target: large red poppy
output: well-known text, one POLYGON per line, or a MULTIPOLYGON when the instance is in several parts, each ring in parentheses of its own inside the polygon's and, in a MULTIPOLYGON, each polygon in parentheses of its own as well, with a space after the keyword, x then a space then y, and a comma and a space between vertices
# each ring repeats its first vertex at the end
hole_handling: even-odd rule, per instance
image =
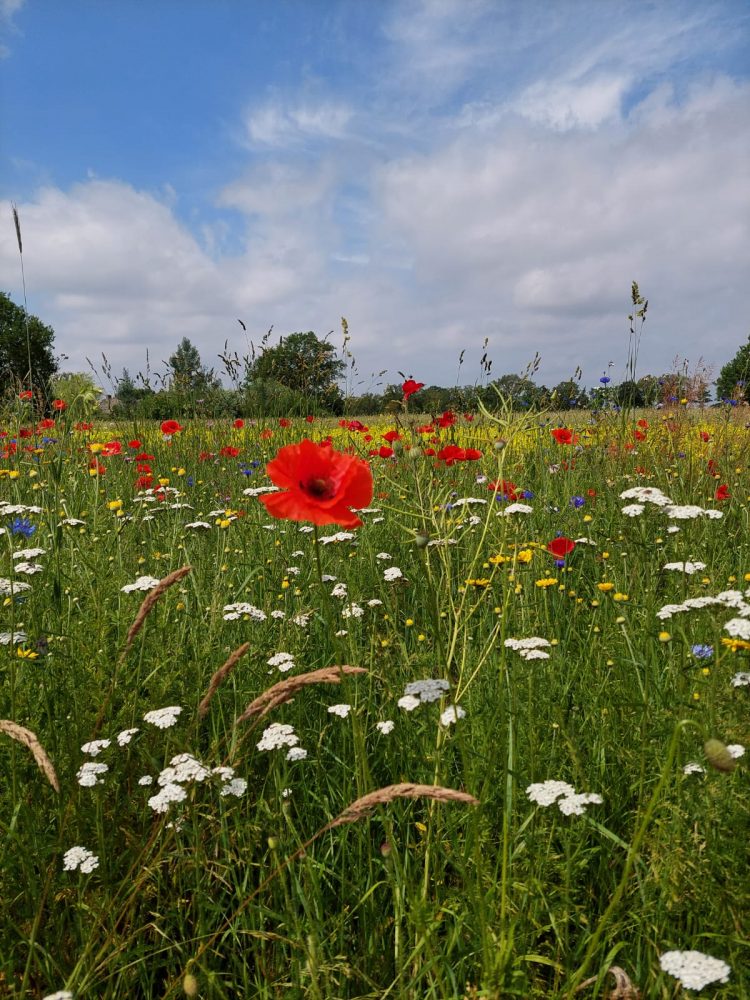
POLYGON ((163 435, 171 436, 183 430, 180 424, 176 420, 170 419, 162 422, 161 429, 163 435))
POLYGON ((424 387, 424 383, 418 382, 410 378, 405 381, 402 386, 402 390, 404 399, 406 401, 414 394, 424 387))
POLYGON ((567 445, 576 444, 578 440, 578 435, 575 435, 569 428, 555 428, 551 430, 552 437, 554 437, 558 444, 567 445))
POLYGON ((372 500, 373 490, 372 473, 368 464, 355 456, 339 452, 329 446, 325 448, 305 438, 300 444, 282 447, 265 468, 273 483, 282 488, 283 492, 262 495, 258 497, 273 518, 308 521, 318 525, 337 524, 346 528, 359 526, 363 522, 349 509, 367 507, 372 500))
POLYGON ((547 546, 547 550, 558 559, 564 559, 575 547, 575 542, 572 540, 561 535, 549 542, 547 546))

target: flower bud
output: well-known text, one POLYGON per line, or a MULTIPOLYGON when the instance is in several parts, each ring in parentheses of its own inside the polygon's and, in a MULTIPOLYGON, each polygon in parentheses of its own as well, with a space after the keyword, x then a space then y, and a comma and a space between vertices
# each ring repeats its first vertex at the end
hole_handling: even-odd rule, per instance
POLYGON ((185 995, 189 997, 197 997, 199 989, 197 978, 193 974, 188 972, 184 976, 182 985, 185 995))
POLYGON ((277 850, 278 846, 278 838, 274 836, 269 836, 267 839, 267 843, 269 850, 273 851, 277 850))
POLYGON ((711 738, 704 745, 704 751, 707 759, 711 766, 717 770, 726 773, 733 771, 736 765, 736 761, 726 746, 719 739, 711 738))

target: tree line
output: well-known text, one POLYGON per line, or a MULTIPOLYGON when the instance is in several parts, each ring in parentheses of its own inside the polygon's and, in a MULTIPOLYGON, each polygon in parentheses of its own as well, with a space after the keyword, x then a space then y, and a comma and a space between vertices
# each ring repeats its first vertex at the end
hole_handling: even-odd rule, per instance
MULTIPOLYGON (((259 418, 281 416, 379 414, 399 409, 404 398, 401 382, 382 386, 373 378, 374 388, 358 393, 343 388, 348 365, 331 344, 311 331, 291 333, 270 346, 271 330, 244 358, 224 347, 221 375, 204 364, 197 348, 185 336, 165 363, 164 371, 131 373, 127 368, 115 376, 104 358, 101 372, 112 391, 102 394, 93 373, 60 372, 60 360, 53 354, 54 331, 0 292, 0 383, 7 397, 30 391, 48 408, 56 397, 83 412, 101 404, 114 418, 231 417, 259 418)), ((413 409, 429 413, 475 410, 479 402, 492 410, 500 401, 516 410, 545 409, 562 410, 647 407, 687 403, 705 405, 712 401, 710 373, 701 366, 691 374, 686 369, 614 383, 605 373, 593 389, 582 386, 579 378, 570 378, 550 387, 536 383, 530 374, 505 374, 479 385, 444 387, 436 385, 423 386, 410 404, 413 409)), ((731 361, 724 365, 715 384, 715 400, 733 405, 750 399, 750 336, 731 361)), ((351 359, 345 343, 344 357, 351 359)))

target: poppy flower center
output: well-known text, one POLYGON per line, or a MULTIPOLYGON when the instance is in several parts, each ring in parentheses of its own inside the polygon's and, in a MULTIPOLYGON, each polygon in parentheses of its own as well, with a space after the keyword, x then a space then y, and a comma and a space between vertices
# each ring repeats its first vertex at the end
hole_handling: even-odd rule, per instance
POLYGON ((333 480, 328 477, 313 477, 304 484, 300 482, 300 486, 303 490, 317 499, 330 499, 335 493, 335 485, 333 480))

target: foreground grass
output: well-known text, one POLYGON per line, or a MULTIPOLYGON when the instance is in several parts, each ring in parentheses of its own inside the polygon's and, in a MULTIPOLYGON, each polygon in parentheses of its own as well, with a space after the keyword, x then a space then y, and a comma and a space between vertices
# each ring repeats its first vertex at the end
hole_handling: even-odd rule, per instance
POLYGON ((711 997, 749 997, 747 849, 750 798, 745 763, 704 742, 741 745, 748 741, 748 687, 731 679, 748 672, 748 645, 724 629, 750 602, 747 434, 741 420, 677 413, 645 415, 646 429, 621 416, 576 428, 578 443, 557 444, 550 420, 498 414, 418 433, 426 418, 370 425, 369 432, 294 420, 289 428, 193 425, 165 441, 157 426, 76 431, 59 420, 55 440, 9 454, 0 467, 1 576, 7 580, 1 622, 4 717, 36 734, 60 782, 56 793, 24 744, 1 733, 0 890, 6 907, 0 937, 0 991, 31 998, 67 988, 78 997, 202 995, 208 997, 566 997, 593 975, 584 995, 606 996, 610 966, 622 967, 646 997, 674 997, 682 990, 658 961, 669 950, 699 950, 729 963, 729 982, 708 987, 711 997), (263 468, 281 444, 311 436, 368 453, 391 427, 401 433, 393 457, 372 456, 376 498, 352 537, 269 518, 251 490, 268 484, 263 468), (341 664, 364 669, 300 688, 267 713, 237 722, 251 702, 278 681, 341 664), (467 793, 480 804, 385 792, 381 804, 332 821, 363 796, 404 782, 467 793), (685 519, 651 503, 630 517, 619 494, 635 486, 659 488, 676 504, 722 512, 685 519), (530 798, 528 787, 555 779, 600 798, 569 814, 530 798), (159 777, 178 753, 196 759, 176 781, 185 797, 154 810, 159 777), (128 637, 146 591, 122 589, 144 574, 161 581, 182 566, 190 569, 165 589, 128 637), (286 759, 291 745, 257 749, 272 722, 291 726, 305 759, 286 759), (481 458, 448 465, 424 453, 452 442, 481 451, 481 458), (66 851, 83 847, 98 859, 91 871, 65 870, 66 851), (658 618, 660 608, 729 591, 738 595, 658 618), (436 679, 415 709, 398 706, 408 683, 436 679), (559 566, 546 546, 559 535, 579 541, 559 566), (505 643, 534 637, 546 640, 537 659, 505 643), (211 677, 237 652, 202 712, 211 677), (505 515, 514 491, 532 510, 505 515), (80 748, 96 738, 111 741, 96 757, 80 748), (156 722, 143 716, 170 705, 182 710, 156 722), (106 764, 100 774, 80 780, 85 762, 106 764), (663 567, 688 561, 706 564, 693 573, 663 567), (124 446, 119 455, 95 447, 116 439, 124 446), (151 493, 135 485, 150 465, 151 493), (290 670, 277 665, 281 652, 294 659, 290 670))

